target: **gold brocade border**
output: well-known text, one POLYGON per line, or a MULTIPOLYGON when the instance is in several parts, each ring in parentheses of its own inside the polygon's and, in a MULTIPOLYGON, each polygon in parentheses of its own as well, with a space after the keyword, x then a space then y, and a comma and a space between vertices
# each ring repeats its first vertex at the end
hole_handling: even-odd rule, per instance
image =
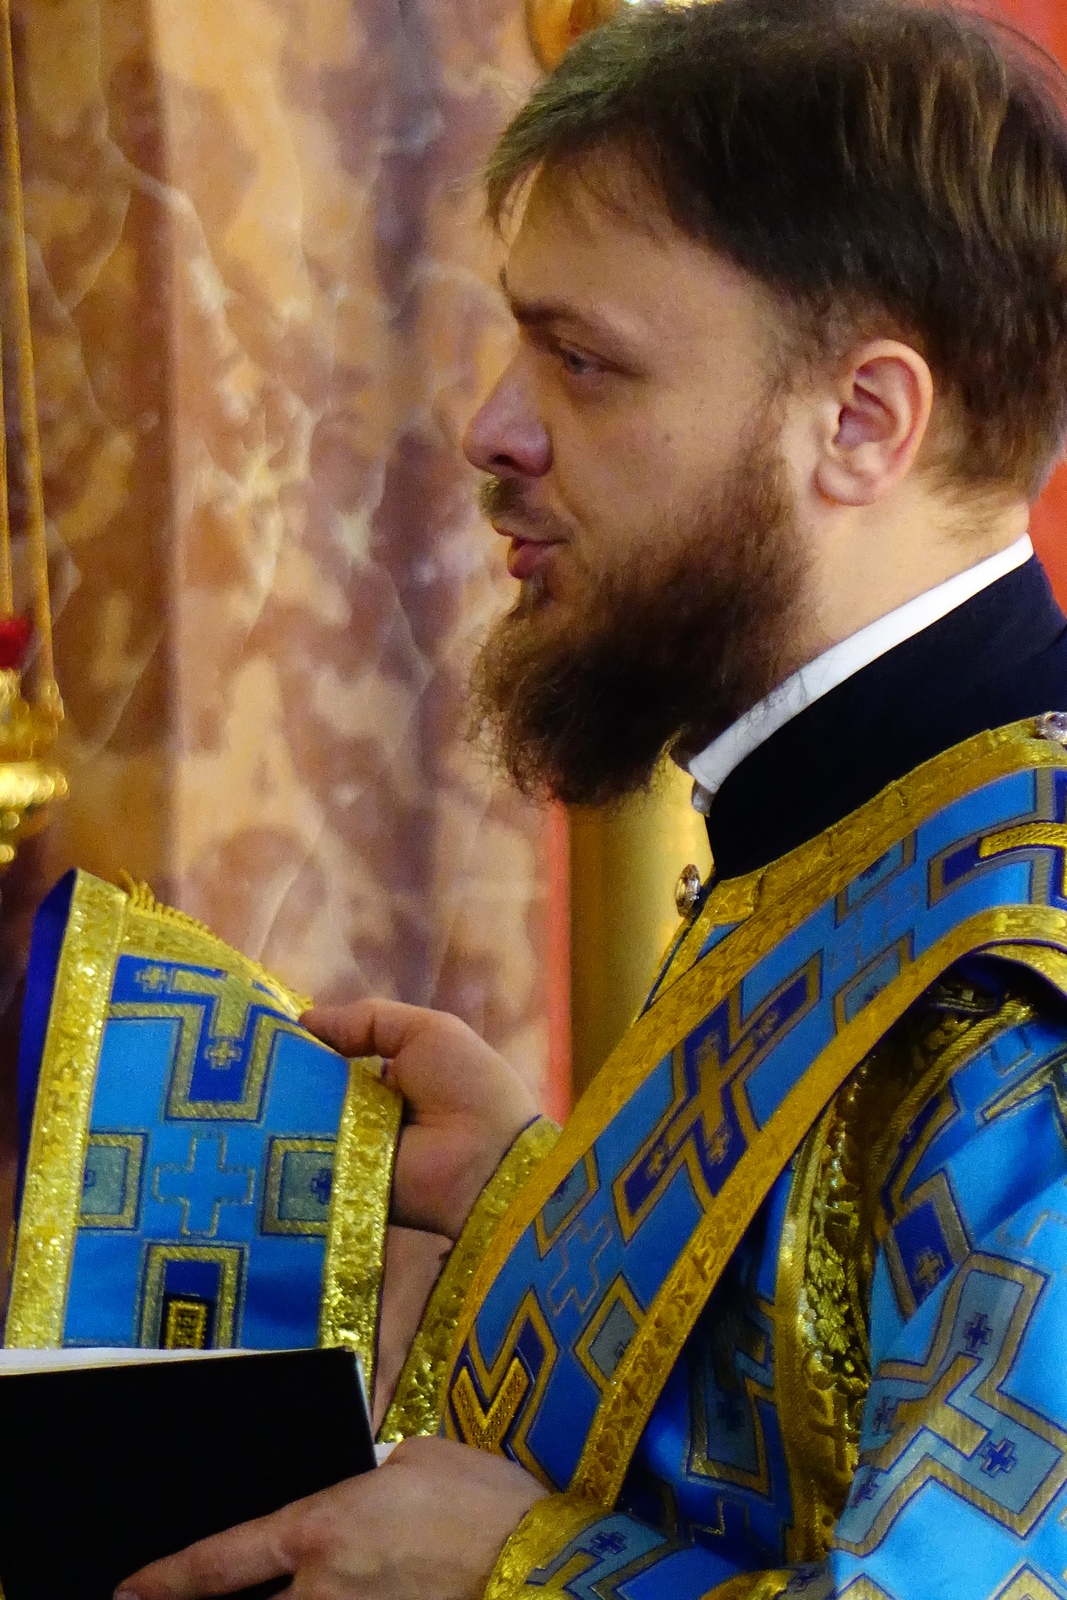
MULTIPOLYGON (((775 1388, 780 1398, 778 1412, 794 1516, 787 1546, 788 1559, 798 1562, 820 1561, 826 1554, 827 1529, 836 1521, 836 1512, 817 1487, 835 1479, 843 1502, 851 1476, 850 1468, 842 1479, 839 1444, 826 1430, 824 1416, 817 1412, 817 1386, 805 1368, 811 1349, 801 1330, 812 1203, 834 1111, 831 1104, 803 1142, 790 1190, 779 1254, 777 1299, 786 1312, 778 1319, 775 1361, 775 1388)), ((1030 1007, 1011 1002, 940 1049, 935 1059, 896 1105, 880 1134, 871 1157, 877 1172, 886 1172, 885 1152, 896 1152, 907 1129, 932 1096, 939 1093, 963 1060, 986 1049, 994 1039, 1033 1014, 1030 1007)), ((1038 949, 1066 964, 1067 955, 1047 947, 1018 947, 999 943, 989 953, 1015 960, 1015 949, 1038 949)))
POLYGON ((382 1442, 396 1442, 411 1436, 436 1434, 443 1412, 446 1380, 459 1314, 477 1266, 483 1258, 503 1215, 537 1166, 545 1159, 559 1138, 559 1127, 541 1116, 520 1133, 476 1201, 436 1283, 398 1379, 396 1390, 377 1438, 382 1442))
MULTIPOLYGON (((484 1297, 528 1225, 611 1120, 693 1023, 725 998, 762 954, 906 835, 948 804, 998 779, 1020 772, 1067 766, 1063 749, 1035 736, 1032 720, 976 736, 920 767, 827 832, 762 870, 714 890, 675 961, 692 963, 711 926, 749 916, 717 953, 716 962, 691 965, 632 1027, 579 1102, 558 1143, 505 1216, 473 1282, 457 1326, 456 1352, 465 1347, 484 1297)), ((714 1211, 716 1223, 732 1214, 731 1242, 744 1231, 736 1227, 745 1199, 766 1191, 822 1108, 862 1055, 895 1016, 889 1011, 904 994, 896 1015, 954 960, 986 941, 1042 939, 1041 916, 1053 919, 1052 943, 1067 944, 1067 917, 1043 908, 1022 908, 1021 914, 996 910, 972 921, 912 966, 844 1031, 773 1116, 759 1142, 760 1175, 753 1181, 749 1157, 726 1184, 714 1211)), ((572 1486, 610 1504, 659 1389, 648 1355, 667 1366, 707 1297, 709 1272, 729 1258, 707 1238, 706 1224, 668 1279, 603 1398, 572 1486)))
POLYGON ((380 1079, 380 1061, 359 1058, 350 1062, 350 1077, 338 1131, 332 1183, 318 1338, 321 1346, 341 1346, 360 1353, 368 1392, 372 1395, 386 1234, 394 1165, 403 1099, 380 1079))
POLYGON ((811 1561, 821 1558, 819 1500, 815 1475, 800 1469, 804 1451, 828 1452, 834 1466, 840 1453, 840 1441, 822 1429, 809 1433, 811 1421, 808 1388, 804 1381, 804 1341, 799 1324, 802 1318, 807 1244, 813 1198, 833 1114, 833 1105, 822 1114, 817 1129, 809 1129, 794 1172, 780 1241, 776 1304, 785 1314, 776 1316, 774 1387, 779 1396, 778 1415, 790 1489, 793 1517, 785 1551, 791 1561, 811 1561))
POLYGON ((1001 958, 1026 968, 1043 979, 1059 992, 1063 997, 1067 999, 1067 953, 1044 945, 1020 943, 999 945, 994 953, 1001 958))
POLYGON ((1032 719, 984 732, 923 764, 828 830, 761 870, 718 884, 683 939, 659 992, 689 972, 710 933, 717 927, 744 921, 765 904, 781 901, 816 879, 821 893, 825 874, 832 874, 835 884, 827 893, 839 893, 867 864, 878 860, 883 853, 935 812, 990 782, 1021 770, 1062 767, 1067 763, 1063 747, 1035 736, 1032 719))
POLYGON ((123 891, 87 874, 78 873, 73 891, 43 1053, 30 1142, 4 1344, 16 1348, 48 1348, 62 1345, 67 1288, 82 1188, 91 1104, 108 1003, 123 927, 126 899, 123 891))
POLYGON ((205 925, 180 910, 156 901, 147 886, 130 882, 125 913, 125 931, 122 943, 123 953, 202 966, 214 954, 218 966, 249 983, 263 987, 278 1006, 296 1020, 310 1007, 310 1000, 299 995, 255 961, 226 943, 205 925))
POLYGON ((786 1164, 831 1097, 873 1046, 937 977, 965 955, 1004 941, 1038 939, 1067 950, 1067 913, 1041 906, 992 909, 966 920, 915 961, 834 1039, 786 1096, 723 1185, 711 1210, 703 1216, 686 1248, 672 1268, 616 1370, 595 1415, 570 1490, 611 1506, 615 1501, 640 1436, 667 1377, 708 1298, 755 1213, 786 1164))
POLYGON ((705 1014, 728 995, 762 953, 938 809, 998 778, 1029 769, 1067 766, 1067 754, 1059 747, 1028 735, 1032 722, 977 736, 921 767, 836 826, 765 869, 721 885, 713 893, 674 961, 686 969, 633 1025, 578 1102, 555 1149, 504 1220, 474 1281, 457 1334, 457 1351, 469 1335, 480 1302, 527 1225, 608 1124, 688 1028, 690 1018, 705 1014), (750 918, 717 951, 714 963, 691 964, 712 927, 741 917, 750 918))
MULTIPOLYGON (((546 1565, 575 1537, 606 1514, 603 1508, 569 1494, 551 1494, 537 1501, 503 1547, 486 1588, 484 1600, 513 1600, 527 1591, 527 1576, 538 1568, 546 1565)), ((531 1587, 529 1593, 541 1596, 561 1593, 569 1575, 564 1569, 548 1585, 531 1587)))

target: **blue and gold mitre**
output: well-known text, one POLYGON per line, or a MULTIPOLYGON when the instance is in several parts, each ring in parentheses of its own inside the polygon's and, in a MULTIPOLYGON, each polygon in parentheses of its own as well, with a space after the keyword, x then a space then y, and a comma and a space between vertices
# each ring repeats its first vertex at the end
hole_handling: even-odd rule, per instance
POLYGON ((359 1351, 370 1375, 376 1340, 385 1231, 400 1110, 400 1098, 381 1081, 377 1063, 345 1060, 298 1025, 305 1002, 190 918, 156 902, 145 888, 123 890, 80 871, 63 878, 38 911, 31 948, 19 1063, 20 1160, 18 1226, 5 1343, 17 1347, 101 1346, 286 1348, 339 1343, 359 1351))

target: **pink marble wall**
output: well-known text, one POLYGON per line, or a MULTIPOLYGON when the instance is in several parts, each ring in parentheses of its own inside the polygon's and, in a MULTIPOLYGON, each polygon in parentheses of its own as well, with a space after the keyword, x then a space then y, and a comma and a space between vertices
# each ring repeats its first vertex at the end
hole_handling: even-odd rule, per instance
POLYGON ((502 559, 472 509, 472 477, 457 450, 463 422, 506 352, 509 328, 492 283, 495 250, 481 223, 475 168, 535 73, 518 0, 236 0, 222 8, 213 0, 15 0, 19 86, 47 508, 57 536, 58 668, 70 715, 63 748, 73 796, 8 893, 13 906, 73 861, 110 876, 126 867, 303 989, 333 1000, 373 991, 450 1008, 468 1019, 536 1081, 544 1078, 548 1050, 545 983, 546 823, 498 787, 464 745, 464 675, 474 637, 508 594, 502 559))

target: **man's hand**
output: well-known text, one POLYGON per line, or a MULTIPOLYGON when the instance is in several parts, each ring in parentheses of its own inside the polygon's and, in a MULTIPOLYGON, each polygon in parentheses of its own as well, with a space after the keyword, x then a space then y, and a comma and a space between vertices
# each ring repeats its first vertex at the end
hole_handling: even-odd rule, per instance
POLYGON ((445 1440, 419 1438, 402 1443, 381 1468, 292 1505, 275 1514, 207 1539, 128 1578, 121 1586, 117 1600, 187 1600, 227 1594, 289 1575, 293 1582, 284 1592, 297 1600, 476 1600, 483 1594, 501 1547, 545 1489, 530 1475, 508 1460, 445 1440))
POLYGON ((393 1217, 397 1223, 456 1239, 475 1199, 513 1140, 538 1111, 534 1098, 513 1069, 457 1017, 394 1002, 367 1000, 343 1007, 315 1008, 301 1020, 314 1034, 346 1056, 377 1055, 387 1058, 387 1081, 404 1095, 408 1121, 401 1133, 393 1192, 393 1217))

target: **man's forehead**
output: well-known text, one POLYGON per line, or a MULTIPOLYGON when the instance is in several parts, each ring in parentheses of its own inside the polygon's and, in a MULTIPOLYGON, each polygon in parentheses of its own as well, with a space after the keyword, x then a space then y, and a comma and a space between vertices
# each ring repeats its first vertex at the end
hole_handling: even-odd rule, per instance
POLYGON ((643 216, 581 180, 540 179, 530 188, 501 278, 519 321, 578 320, 602 323, 622 337, 661 336, 666 326, 676 327, 693 316, 707 325, 720 310, 724 316, 736 315, 741 300, 753 301, 759 294, 753 280, 730 260, 688 236, 663 217, 643 216))

